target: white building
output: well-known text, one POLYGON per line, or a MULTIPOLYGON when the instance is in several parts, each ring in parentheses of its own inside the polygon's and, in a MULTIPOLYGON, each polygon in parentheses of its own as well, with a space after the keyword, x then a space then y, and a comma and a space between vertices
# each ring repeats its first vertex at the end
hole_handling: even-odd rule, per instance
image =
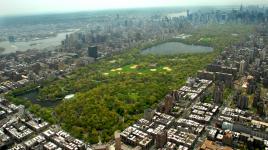
POLYGON ((245 61, 243 59, 240 63, 239 73, 242 74, 244 74, 245 68, 245 61))

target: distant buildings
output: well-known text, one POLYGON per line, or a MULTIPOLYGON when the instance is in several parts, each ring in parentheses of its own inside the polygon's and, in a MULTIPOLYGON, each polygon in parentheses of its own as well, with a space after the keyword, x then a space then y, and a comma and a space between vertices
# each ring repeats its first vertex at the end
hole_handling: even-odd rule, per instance
POLYGON ((261 61, 264 61, 266 58, 266 49, 265 48, 261 50, 260 53, 260 57, 261 61))
POLYGON ((16 42, 16 40, 15 36, 9 36, 8 38, 9 42, 14 43, 12 42, 16 42))

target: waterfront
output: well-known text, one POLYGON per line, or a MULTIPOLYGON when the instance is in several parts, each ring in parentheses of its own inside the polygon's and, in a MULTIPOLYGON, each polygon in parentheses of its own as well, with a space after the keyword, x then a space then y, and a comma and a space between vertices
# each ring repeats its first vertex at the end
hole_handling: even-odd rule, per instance
POLYGON ((6 54, 13 53, 17 51, 25 51, 29 49, 49 50, 52 50, 57 46, 61 45, 61 41, 65 39, 66 35, 66 34, 70 34, 78 30, 74 30, 70 32, 60 33, 56 35, 58 36, 53 37, 49 37, 45 39, 31 41, 23 42, 17 42, 11 43, 8 41, 0 42, 0 47, 4 48, 6 50, 1 53, 0 54, 6 54))

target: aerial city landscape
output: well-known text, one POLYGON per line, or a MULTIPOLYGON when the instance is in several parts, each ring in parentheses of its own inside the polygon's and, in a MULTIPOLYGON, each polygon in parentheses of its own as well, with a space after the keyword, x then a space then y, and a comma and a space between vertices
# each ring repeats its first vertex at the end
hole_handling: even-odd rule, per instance
MULTIPOLYGON (((195 1, 187 6, 180 6, 177 1, 167 2, 163 0, 154 1, 150 0, 138 1, 130 0, 126 8, 122 0, 113 0, 122 3, 122 7, 113 7, 101 7, 108 0, 101 0, 93 4, 101 4, 100 9, 92 10, 80 9, 69 11, 49 12, 53 7, 47 5, 49 11, 30 14, 23 10, 16 12, 13 8, 13 4, 20 5, 19 0, 12 0, 8 2, 0 2, 3 15, 0 15, 0 150, 140 150, 268 150, 268 2, 261 3, 257 0, 253 4, 247 0, 237 3, 216 3, 212 5, 200 5, 195 1)), ((32 0, 26 0, 25 5, 30 6, 31 1, 38 4, 32 0)), ((206 4, 212 0, 201 0, 206 4)), ((51 0, 48 0, 47 3, 55 3, 51 0)), ((66 6, 74 3, 66 2, 66 6)), ((44 6, 38 9, 43 10, 44 6)))

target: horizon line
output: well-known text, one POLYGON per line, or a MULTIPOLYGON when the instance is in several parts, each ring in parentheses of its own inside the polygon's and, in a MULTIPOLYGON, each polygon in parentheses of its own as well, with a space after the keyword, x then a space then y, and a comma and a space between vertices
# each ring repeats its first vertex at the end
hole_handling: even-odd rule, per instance
POLYGON ((251 5, 246 5, 240 4, 242 5, 194 5, 176 6, 157 6, 139 7, 131 7, 113 8, 93 9, 85 10, 81 10, 63 11, 58 11, 36 12, 30 13, 14 14, 0 15, 0 18, 4 18, 21 17, 26 17, 44 15, 48 15, 63 14, 80 13, 93 12, 110 11, 114 11, 116 10, 121 11, 130 9, 146 9, 163 8, 186 8, 201 7, 199 8, 206 7, 230 7, 230 6, 234 7, 247 6, 255 6, 264 7, 268 7, 268 4, 262 5, 264 4, 258 4, 254 5, 250 4, 251 5))

